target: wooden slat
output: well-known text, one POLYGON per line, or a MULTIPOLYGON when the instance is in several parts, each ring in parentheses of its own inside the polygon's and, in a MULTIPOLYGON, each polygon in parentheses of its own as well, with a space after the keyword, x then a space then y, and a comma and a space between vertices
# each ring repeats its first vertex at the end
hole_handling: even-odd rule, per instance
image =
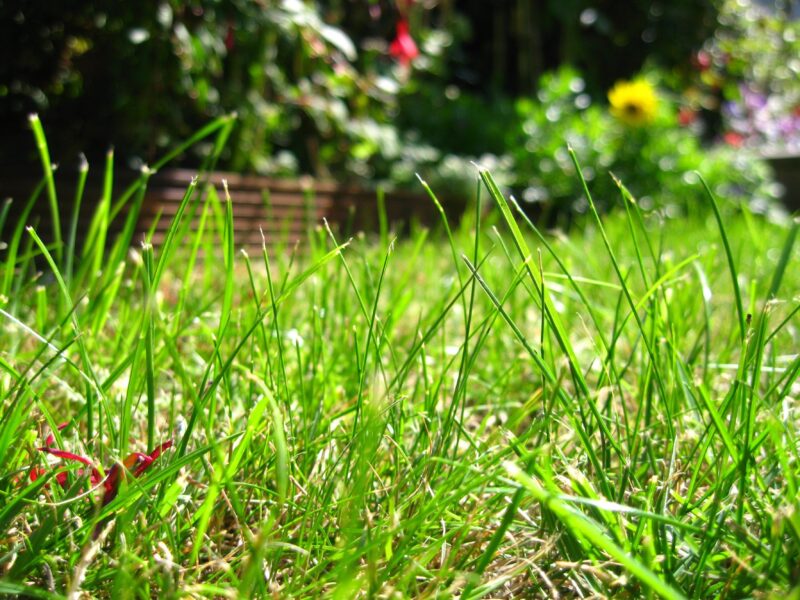
MULTIPOLYGON (((377 192, 353 185, 311 179, 281 180, 251 175, 217 172, 207 176, 205 181, 213 185, 220 199, 224 203, 223 180, 227 182, 231 197, 237 246, 261 247, 261 229, 271 245, 289 235, 291 243, 304 239, 309 227, 316 227, 325 219, 335 228, 352 227, 356 230, 377 230, 377 192)), ((187 169, 168 169, 156 174, 150 179, 138 220, 135 240, 141 240, 142 234, 152 228, 156 217, 153 241, 156 245, 160 244, 176 213, 189 183, 197 173, 187 169)), ((430 225, 437 223, 440 218, 426 194, 403 191, 387 193, 385 199, 387 218, 392 223, 405 223, 413 218, 430 225)), ((3 236, 8 236, 40 176, 34 173, 27 176, 10 173, 0 173, 0 197, 12 196, 14 200, 3 236)), ((79 236, 88 230, 94 208, 101 194, 102 176, 94 170, 90 175, 78 224, 79 236)), ((75 191, 75 174, 58 172, 56 176, 58 192, 65 208, 61 226, 66 227, 75 191)), ((46 238, 50 236, 50 216, 47 198, 43 192, 28 219, 29 223, 37 222, 37 231, 46 238)), ((137 172, 115 174, 114 197, 118 196, 137 176, 137 172)), ((109 226, 110 240, 121 230, 127 211, 126 207, 109 226)), ((204 187, 199 185, 195 197, 191 200, 193 209, 207 198, 204 187)), ((199 223, 199 211, 190 223, 193 230, 199 223)), ((206 227, 213 227, 214 221, 209 221, 206 227)))

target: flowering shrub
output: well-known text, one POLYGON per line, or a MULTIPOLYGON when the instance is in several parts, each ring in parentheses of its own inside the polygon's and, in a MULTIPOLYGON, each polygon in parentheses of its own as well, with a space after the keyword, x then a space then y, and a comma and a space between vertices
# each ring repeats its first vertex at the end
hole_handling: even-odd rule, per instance
MULTIPOLYGON (((424 32, 413 16, 424 9, 411 2, 378 4, 365 0, 343 3, 311 3, 300 0, 277 0, 268 2, 200 0, 190 3, 179 0, 163 0, 157 3, 82 3, 67 12, 58 3, 5 8, 3 34, 9 45, 18 49, 14 60, 0 64, 0 121, 28 142, 27 113, 38 112, 45 121, 58 124, 50 141, 55 159, 67 160, 86 148, 119 147, 118 155, 133 165, 151 160, 219 115, 235 111, 240 120, 228 141, 220 164, 229 169, 287 176, 302 172, 321 176, 372 177, 382 140, 397 108, 397 98, 409 80, 409 71, 424 55, 414 38, 422 41, 424 32)), ((14 143, 8 143, 0 163, 20 158, 14 143)), ((200 144, 186 161, 196 163, 209 148, 200 144)))
POLYGON ((725 102, 722 109, 722 113, 728 128, 724 138, 727 143, 737 147, 748 145, 768 151, 777 151, 800 152, 800 103, 794 106, 791 98, 775 94, 766 94, 756 90, 748 84, 742 83, 740 87, 739 99, 725 102))
POLYGON ((750 0, 727 0, 721 4, 720 24, 714 36, 708 40, 694 60, 696 72, 694 83, 684 95, 688 106, 694 110, 701 108, 718 113, 721 118, 722 138, 733 147, 751 147, 767 152, 800 152, 800 21, 779 9, 762 6, 750 0))
POLYGON ((694 182, 693 171, 699 171, 720 197, 747 204, 757 212, 773 210, 776 191, 771 182, 767 166, 758 159, 725 147, 703 147, 699 136, 693 129, 679 126, 679 110, 664 96, 658 95, 657 88, 643 79, 633 83, 620 83, 609 93, 610 107, 596 103, 585 93, 583 80, 575 70, 563 69, 542 78, 537 98, 520 100, 517 104, 519 125, 506 142, 513 158, 515 180, 511 183, 525 203, 540 203, 557 210, 586 210, 586 201, 565 145, 570 144, 575 150, 592 193, 599 206, 610 207, 619 201, 619 192, 609 172, 614 173, 639 200, 644 208, 659 209, 667 216, 677 216, 707 204, 704 192, 694 182))

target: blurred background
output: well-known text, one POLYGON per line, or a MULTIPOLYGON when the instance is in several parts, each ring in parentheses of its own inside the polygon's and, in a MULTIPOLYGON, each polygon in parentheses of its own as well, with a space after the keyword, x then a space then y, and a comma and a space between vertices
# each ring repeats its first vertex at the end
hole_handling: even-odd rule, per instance
MULTIPOLYGON (((774 168, 797 172, 800 136, 800 10, 796 2, 741 0, 337 0, 164 0, 159 2, 0 0, 0 42, 4 47, 0 70, 0 162, 6 170, 37 161, 26 115, 38 112, 47 130, 53 159, 70 169, 81 151, 97 162, 113 144, 118 165, 134 169, 151 162, 215 117, 235 111, 239 118, 218 167, 226 170, 291 178, 304 174, 367 186, 414 187, 417 172, 446 193, 472 193, 475 161, 484 165, 523 202, 560 210, 585 210, 565 145, 573 145, 601 204, 619 196, 609 170, 622 179, 643 205, 676 214, 688 212, 698 199, 686 185, 689 172, 698 168, 722 196, 747 203, 753 210, 763 212, 788 189, 774 179, 774 168)), ((210 148, 200 143, 179 159, 183 166, 195 167, 210 148)))

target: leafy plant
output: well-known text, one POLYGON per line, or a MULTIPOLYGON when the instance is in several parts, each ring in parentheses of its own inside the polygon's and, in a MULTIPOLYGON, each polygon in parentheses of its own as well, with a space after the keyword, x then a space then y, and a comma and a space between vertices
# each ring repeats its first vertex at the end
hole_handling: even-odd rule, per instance
MULTIPOLYGON (((347 17, 335 2, 311 3, 298 0, 271 0, 267 2, 199 0, 163 0, 158 3, 76 2, 70 11, 64 4, 2 4, 3 37, 17 53, 15 61, 3 61, 0 71, 0 117, 8 129, 26 136, 23 125, 29 112, 40 112, 50 122, 59 122, 51 142, 54 158, 77 155, 76 141, 96 149, 120 142, 124 160, 135 165, 153 161, 156 156, 212 119, 236 111, 240 121, 219 161, 230 169, 282 175, 304 172, 324 176, 370 176, 371 158, 377 154, 384 138, 374 132, 388 128, 399 94, 409 76, 389 53, 389 38, 396 16, 391 10, 377 20, 370 19, 368 0, 348 5, 348 13, 361 11, 364 18, 355 32, 363 32, 356 42, 341 26, 347 17)), ((201 145, 191 161, 195 163, 210 150, 201 145)), ((6 160, 19 160, 18 155, 7 153, 6 160)))
MULTIPOLYGON (((621 179, 646 209, 657 209, 666 216, 684 215, 704 205, 702 193, 690 184, 694 170, 702 173, 715 193, 737 203, 745 203, 758 212, 775 210, 775 192, 767 166, 755 157, 723 147, 705 147, 694 130, 679 126, 677 111, 666 94, 658 93, 656 110, 646 122, 632 124, 614 116, 606 105, 596 102, 586 93, 583 79, 574 69, 563 69, 542 78, 537 98, 517 101, 519 126, 511 131, 506 143, 513 160, 514 184, 523 202, 544 204, 562 211, 588 209, 580 187, 576 184, 574 167, 565 147, 566 142, 575 150, 599 207, 607 208, 619 202, 619 190, 610 173, 621 179)), ((649 78, 658 81, 656 72, 649 78)))
MULTIPOLYGON (((727 130, 746 144, 764 151, 793 152, 800 151, 800 21, 789 14, 791 7, 771 8, 760 6, 750 0, 725 0, 720 15, 720 27, 705 49, 705 69, 701 70, 700 79, 712 87, 716 84, 722 97, 722 114, 727 130)), ((737 138, 729 136, 729 140, 735 143, 737 138)))

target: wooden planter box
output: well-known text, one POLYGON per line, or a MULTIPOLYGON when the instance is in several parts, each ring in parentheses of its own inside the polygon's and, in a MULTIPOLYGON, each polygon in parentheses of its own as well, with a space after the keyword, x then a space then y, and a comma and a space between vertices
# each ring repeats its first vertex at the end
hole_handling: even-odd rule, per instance
MULTIPOLYGON (((308 231, 326 220, 345 237, 360 231, 375 232, 379 229, 378 193, 374 190, 312 179, 284 180, 215 171, 200 181, 191 203, 205 201, 206 184, 211 184, 224 204, 223 180, 227 181, 234 217, 235 243, 237 247, 261 248, 263 231, 269 245, 286 242, 290 244, 305 239, 308 231)), ((138 221, 135 240, 142 240, 146 232, 153 230, 153 244, 161 244, 190 182, 197 172, 186 169, 166 169, 150 178, 138 221)), ((404 231, 413 220, 427 226, 436 226, 441 219, 433 203, 423 189, 418 192, 396 191, 385 193, 384 202, 388 222, 395 231, 404 231)), ((9 237, 28 197, 40 178, 39 174, 0 173, 0 198, 13 198, 9 219, 0 238, 9 237)), ((101 194, 101 175, 96 169, 90 176, 84 196, 84 205, 79 222, 78 237, 87 230, 95 206, 101 194)), ((75 192, 75 176, 57 173, 56 178, 60 202, 62 227, 66 229, 75 192)), ((46 192, 42 192, 28 220, 46 238, 50 237, 50 215, 46 192)), ((113 198, 117 197, 137 176, 129 172, 115 175, 113 198)), ((457 218, 463 210, 463 203, 441 199, 450 218, 457 218)), ((117 233, 123 224, 125 216, 122 212, 110 226, 111 233, 117 233)), ((197 228, 200 213, 198 209, 192 225, 197 228)))

